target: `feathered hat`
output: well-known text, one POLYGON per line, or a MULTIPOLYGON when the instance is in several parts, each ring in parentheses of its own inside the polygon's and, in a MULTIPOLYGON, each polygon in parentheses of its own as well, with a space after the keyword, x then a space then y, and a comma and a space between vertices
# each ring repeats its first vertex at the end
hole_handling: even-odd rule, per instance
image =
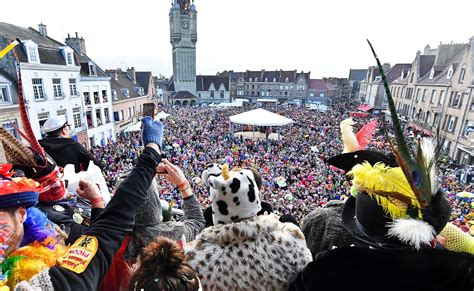
POLYGON ((0 209, 5 209, 23 206, 27 208, 35 205, 38 201, 38 194, 41 189, 38 183, 31 179, 25 178, 26 177, 14 178, 13 175, 15 174, 12 170, 12 164, 0 164, 0 209))
POLYGON ((53 201, 61 199, 65 195, 66 190, 62 176, 62 169, 58 167, 54 161, 44 150, 39 143, 35 136, 28 118, 25 102, 22 89, 22 85, 21 72, 19 72, 18 89, 19 109, 24 131, 17 130, 24 139, 29 143, 29 147, 25 145, 1 126, 0 127, 0 138, 5 152, 5 156, 9 164, 13 164, 13 168, 22 171, 26 177, 33 179, 41 184, 41 190, 39 198, 40 201, 53 201))
POLYGON ((386 162, 385 155, 378 153, 380 161, 374 160, 354 163, 348 166, 349 171, 348 175, 353 177, 352 195, 346 202, 343 212, 343 223, 347 230, 355 237, 373 246, 380 248, 413 248, 417 249, 431 245, 436 235, 442 231, 449 219, 451 212, 451 207, 437 183, 435 163, 435 148, 432 140, 426 138, 418 140, 417 150, 414 154, 409 148, 404 138, 393 100, 383 68, 369 41, 371 48, 382 76, 395 135, 396 146, 389 142, 398 167, 386 162))

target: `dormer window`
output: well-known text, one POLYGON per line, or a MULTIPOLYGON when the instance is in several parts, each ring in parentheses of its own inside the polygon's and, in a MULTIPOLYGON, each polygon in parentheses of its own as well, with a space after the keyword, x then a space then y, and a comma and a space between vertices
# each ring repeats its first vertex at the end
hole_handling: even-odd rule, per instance
POLYGON ((376 76, 374 81, 377 81, 375 82, 380 81, 381 81, 382 77, 380 76, 376 76))
POLYGON ((32 41, 31 40, 27 40, 23 42, 24 46, 27 53, 28 62, 33 63, 40 63, 40 61, 38 49, 38 45, 32 41))
POLYGON ((249 82, 252 82, 252 78, 249 78, 249 82))
POLYGON ((430 73, 429 79, 433 79, 435 72, 435 70, 433 66, 430 73))
POLYGON ((111 90, 111 91, 113 99, 116 100, 118 100, 117 95, 117 91, 114 89, 111 90))
POLYGON ((453 66, 451 65, 448 71, 447 75, 447 79, 450 79, 452 77, 454 70, 453 66))
POLYGON ((89 63, 89 72, 90 76, 97 76, 96 67, 96 65, 94 63, 90 62, 89 63))
POLYGON ((67 46, 61 48, 63 56, 65 60, 67 66, 74 66, 74 63, 73 52, 72 48, 71 48, 67 46))
POLYGON ((134 88, 136 93, 142 96, 144 95, 144 91, 143 87, 136 87, 134 88))
POLYGON ((258 82, 258 78, 255 78, 255 82, 258 82))
POLYGON ((265 78, 265 82, 268 82, 268 78, 265 78))
POLYGON ((289 78, 286 78, 285 81, 287 84, 289 82, 289 78))
POLYGON ((122 94, 128 98, 129 96, 129 90, 126 88, 121 88, 120 90, 122 94))
POLYGON ((275 83, 276 82, 276 78, 273 78, 273 82, 275 83))
POLYGON ((461 69, 459 77, 459 83, 463 83, 463 82, 465 78, 466 68, 465 67, 461 68, 461 69))

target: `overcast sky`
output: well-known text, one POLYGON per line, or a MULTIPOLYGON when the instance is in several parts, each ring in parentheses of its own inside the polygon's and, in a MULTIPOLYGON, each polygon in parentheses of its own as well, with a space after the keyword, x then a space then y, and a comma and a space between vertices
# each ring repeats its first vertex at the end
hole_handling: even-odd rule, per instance
MULTIPOLYGON (((370 38, 383 62, 396 63, 409 63, 413 61, 417 50, 422 50, 428 43, 433 48, 441 42, 467 43, 474 34, 473 18, 474 0, 435 1, 427 0, 401 0, 395 1, 361 0, 195 0, 198 13, 197 74, 212 74, 225 70, 273 70, 278 69, 311 71, 311 78, 319 78, 325 76, 347 77, 350 68, 366 68, 374 63, 365 38, 370 38)), ((133 1, 117 0, 86 0, 78 1, 48 0, 2 0, 2 14, 0 21, 26 27, 36 27, 41 22, 47 25, 49 36, 63 42, 67 34, 77 32, 86 39, 87 54, 103 68, 117 68, 125 65, 167 76, 172 74, 171 46, 169 40, 169 12, 171 0, 137 0, 133 1)))

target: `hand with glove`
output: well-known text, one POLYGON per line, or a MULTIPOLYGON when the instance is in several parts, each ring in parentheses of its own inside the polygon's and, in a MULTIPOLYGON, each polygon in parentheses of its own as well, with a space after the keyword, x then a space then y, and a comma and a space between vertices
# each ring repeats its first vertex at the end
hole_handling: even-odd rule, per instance
MULTIPOLYGON (((163 125, 162 123, 158 121, 154 121, 151 117, 148 116, 142 119, 142 136, 143 144, 146 146, 150 146, 154 148, 153 144, 155 144, 161 149, 163 138, 163 125)), ((158 152, 160 152, 159 149, 158 152)))

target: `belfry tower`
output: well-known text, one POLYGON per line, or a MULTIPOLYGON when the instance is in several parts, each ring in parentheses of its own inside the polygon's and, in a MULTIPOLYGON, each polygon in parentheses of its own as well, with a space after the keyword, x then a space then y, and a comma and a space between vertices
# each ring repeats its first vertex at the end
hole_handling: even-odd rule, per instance
POLYGON ((197 31, 197 12, 194 4, 194 0, 181 0, 172 0, 172 7, 169 14, 170 22, 170 41, 172 45, 173 63, 173 72, 174 92, 187 91, 196 96, 196 53, 197 31))

